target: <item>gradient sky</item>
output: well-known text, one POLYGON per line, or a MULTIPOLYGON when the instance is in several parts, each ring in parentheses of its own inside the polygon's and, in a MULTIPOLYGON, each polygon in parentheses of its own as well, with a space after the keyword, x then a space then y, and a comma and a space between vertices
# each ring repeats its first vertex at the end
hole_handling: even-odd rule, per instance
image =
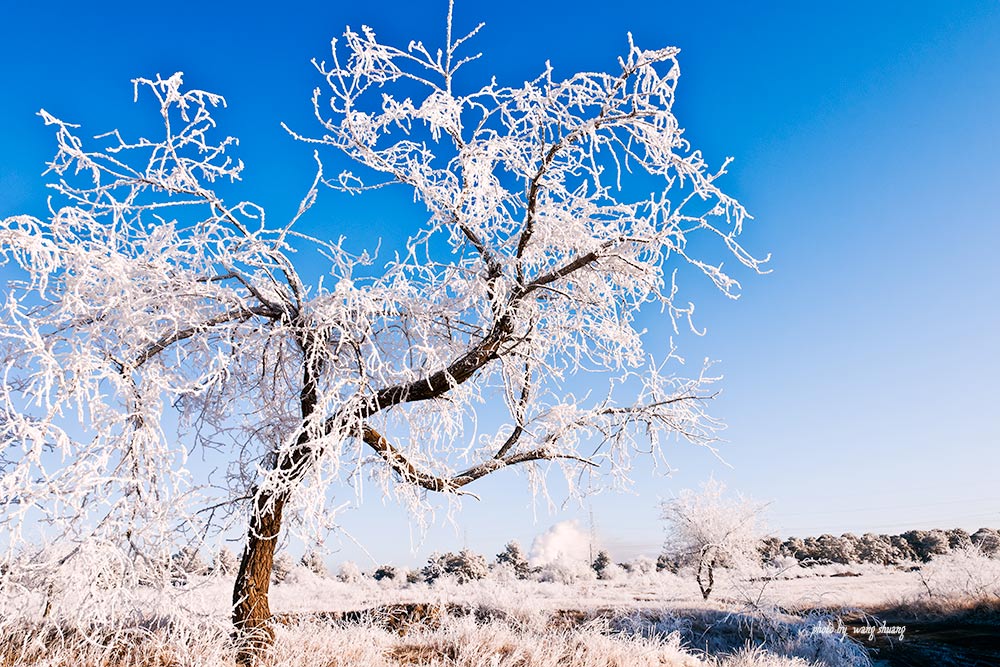
MULTIPOLYGON (((452 527, 440 518, 414 551, 403 511, 374 497, 344 517, 345 528, 380 562, 418 563, 431 551, 467 546, 492 555, 511 537, 526 543, 554 522, 578 517, 585 528, 591 506, 601 541, 618 557, 656 552, 662 540, 656 502, 711 475, 756 499, 773 501, 768 520, 776 535, 906 530, 911 528, 1000 526, 1000 390, 1000 298, 997 184, 1000 179, 1000 4, 993 2, 587 2, 562 0, 515 4, 458 2, 457 31, 487 23, 474 45, 485 57, 467 72, 512 84, 534 77, 550 59, 558 74, 614 68, 630 30, 645 48, 679 45, 682 73, 675 110, 690 139, 713 164, 736 157, 723 187, 740 198, 755 217, 743 240, 757 254, 773 253, 771 275, 742 275, 744 297, 732 303, 695 279, 683 287, 708 335, 678 337, 679 351, 693 361, 710 356, 727 378, 712 411, 730 424, 722 451, 729 468, 701 449, 678 447, 671 461, 679 471, 668 479, 638 470, 634 495, 599 495, 589 505, 534 512, 522 478, 506 472, 476 484, 482 502, 468 501, 452 527)), ((219 115, 224 132, 241 137, 239 156, 248 164, 241 196, 263 203, 279 219, 294 210, 312 175, 311 150, 288 139, 278 122, 310 130, 310 92, 319 81, 308 60, 329 57, 329 40, 346 26, 370 25, 386 41, 442 43, 447 0, 368 3, 197 3, 55 2, 3 4, 0 19, 0 216, 45 210, 41 174, 55 144, 35 113, 40 107, 93 133, 155 121, 155 109, 132 103, 131 78, 184 71, 187 85, 222 93, 230 107, 219 115)), ((304 230, 323 236, 348 235, 358 248, 374 241, 374 229, 391 241, 407 231, 396 206, 326 192, 304 230)), ((349 539, 330 558, 370 562, 349 539)), ((648 324, 654 335, 668 328, 652 316, 648 324)))

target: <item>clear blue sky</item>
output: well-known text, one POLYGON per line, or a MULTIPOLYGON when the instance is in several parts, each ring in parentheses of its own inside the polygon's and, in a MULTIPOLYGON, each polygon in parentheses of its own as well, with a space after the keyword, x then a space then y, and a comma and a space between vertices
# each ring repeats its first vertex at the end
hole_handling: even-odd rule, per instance
MULTIPOLYGON (((636 495, 595 497, 592 505, 602 539, 620 556, 655 550, 661 539, 656 500, 713 475, 758 499, 773 500, 770 521, 777 535, 906 530, 913 527, 1000 526, 1000 390, 1000 299, 997 185, 1000 178, 1000 4, 993 2, 584 2, 563 0, 519 4, 458 2, 457 29, 487 23, 475 47, 486 55, 471 73, 515 83, 534 76, 548 58, 558 73, 613 68, 631 30, 640 45, 682 47, 677 113, 692 140, 713 163, 735 156, 727 183, 756 217, 744 241, 760 254, 773 253, 772 275, 744 276, 745 296, 733 304, 696 282, 685 285, 709 334, 677 340, 687 357, 721 359, 725 391, 713 411, 728 422, 725 468, 702 450, 678 448, 672 462, 680 471, 669 480, 638 471, 636 495)), ((115 126, 132 127, 156 116, 151 108, 132 105, 130 78, 185 71, 187 84, 223 94, 231 106, 220 116, 225 132, 241 137, 240 155, 248 165, 243 196, 261 202, 279 217, 294 209, 312 173, 310 150, 289 140, 277 123, 310 130, 309 94, 318 81, 308 59, 329 55, 329 40, 347 25, 369 24, 388 41, 442 41, 446 0, 401 3, 213 2, 183 4, 50 2, 5 4, 0 24, 0 215, 45 210, 40 173, 55 144, 34 113, 41 107, 96 134, 115 126)), ((344 524, 381 561, 414 562, 430 551, 463 545, 494 554, 511 536, 526 541, 555 521, 586 516, 586 507, 533 515, 522 478, 506 475, 479 483, 480 503, 469 502, 454 527, 435 527, 413 555, 403 513, 371 496, 344 524)), ((392 203, 376 206, 328 192, 306 228, 320 235, 346 234, 359 246, 372 242, 374 229, 391 240, 406 232, 392 203)), ((348 541, 337 559, 362 557, 348 541)), ((663 322, 650 318, 651 330, 664 330, 663 322)))

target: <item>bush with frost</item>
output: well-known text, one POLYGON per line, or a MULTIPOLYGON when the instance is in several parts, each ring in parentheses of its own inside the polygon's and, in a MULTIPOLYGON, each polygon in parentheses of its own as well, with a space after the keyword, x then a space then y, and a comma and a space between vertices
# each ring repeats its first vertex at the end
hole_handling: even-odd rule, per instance
POLYGON ((987 556, 995 557, 1000 554, 1000 533, 996 529, 983 527, 976 531, 970 538, 971 542, 983 552, 987 556))
POLYGON ((328 576, 328 572, 326 564, 323 558, 318 552, 310 550, 303 554, 300 564, 319 577, 324 578, 328 576))
POLYGON ((569 585, 596 579, 596 574, 590 564, 583 560, 568 558, 558 558, 538 567, 535 573, 535 577, 539 582, 569 585))
POLYGON ((1000 560, 989 557, 983 550, 976 546, 969 546, 932 557, 929 562, 921 566, 919 574, 922 583, 929 597, 950 600, 1000 600, 1000 560))
POLYGON ((489 569, 484 557, 469 550, 465 549, 457 553, 447 552, 440 554, 436 553, 431 556, 422 571, 424 579, 427 583, 431 583, 444 576, 449 576, 455 579, 460 584, 484 578, 489 574, 489 569))
POLYGON ((239 561, 235 554, 227 547, 223 547, 214 555, 210 573, 220 576, 229 576, 235 574, 239 567, 239 561))
POLYGON ((497 565, 509 565, 518 579, 526 579, 530 573, 530 566, 526 555, 520 545, 515 539, 506 544, 504 550, 497 555, 496 559, 497 565))
POLYGON ((362 579, 362 573, 358 565, 352 561, 346 561, 340 565, 337 575, 337 580, 343 583, 356 583, 362 579))
POLYGON ((285 581, 294 567, 294 563, 291 558, 287 553, 282 552, 274 557, 272 566, 271 577, 274 583, 281 583, 285 581))

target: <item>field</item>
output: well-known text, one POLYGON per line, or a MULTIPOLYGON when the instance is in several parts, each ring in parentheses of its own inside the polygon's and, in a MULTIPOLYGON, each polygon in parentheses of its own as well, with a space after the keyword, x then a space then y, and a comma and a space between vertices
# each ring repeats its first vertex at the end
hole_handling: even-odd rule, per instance
MULTIPOLYGON (((655 571, 622 573, 613 581, 568 577, 563 581, 519 580, 500 567, 484 579, 462 584, 445 576, 431 584, 363 577, 348 581, 318 576, 301 565, 272 587, 271 604, 276 620, 277 640, 267 663, 277 666, 431 665, 455 667, 644 666, 766 667, 845 666, 878 665, 973 665, 973 655, 995 660, 988 643, 996 624, 1000 562, 988 559, 973 563, 944 558, 923 568, 872 565, 791 567, 753 578, 723 577, 709 601, 703 601, 692 576, 655 571), (953 644, 937 642, 935 658, 914 654, 933 622, 935 630, 965 628, 953 644), (870 654, 861 642, 881 650, 870 654), (908 650, 908 663, 897 656, 908 650)), ((162 666, 234 664, 228 622, 231 579, 204 575, 177 586, 119 589, 97 585, 94 577, 7 588, 4 597, 0 665, 162 666)))

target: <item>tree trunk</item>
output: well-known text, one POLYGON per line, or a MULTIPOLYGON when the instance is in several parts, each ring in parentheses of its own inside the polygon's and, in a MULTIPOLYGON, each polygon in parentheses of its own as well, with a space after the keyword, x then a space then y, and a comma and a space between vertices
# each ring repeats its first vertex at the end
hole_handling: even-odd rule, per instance
MULTIPOLYGON (((257 494, 250 522, 247 541, 234 587, 233 600, 233 620, 237 650, 237 663, 246 666, 258 665, 274 640, 268 594, 275 550, 281 526, 283 508, 289 496, 288 490, 276 493, 263 491, 257 494)), ((303 428, 298 437, 296 445, 291 451, 275 456, 272 468, 284 474, 289 488, 302 476, 311 456, 309 420, 315 409, 318 389, 316 379, 322 371, 322 359, 312 356, 312 337, 306 333, 300 341, 305 361, 303 365, 303 382, 299 399, 303 428)), ((295 324, 308 332, 307 323, 296 320, 295 324)))
POLYGON ((704 600, 708 599, 714 585, 714 559, 706 562, 703 558, 699 563, 697 574, 697 581, 701 590, 704 600))
POLYGON ((269 497, 261 495, 256 502, 256 510, 251 518, 246 547, 243 553, 233 592, 233 620, 237 650, 237 662, 241 665, 255 665, 273 642, 274 634, 270 624, 271 617, 268 594, 274 554, 280 530, 284 498, 276 498, 271 511, 263 511, 269 497))

